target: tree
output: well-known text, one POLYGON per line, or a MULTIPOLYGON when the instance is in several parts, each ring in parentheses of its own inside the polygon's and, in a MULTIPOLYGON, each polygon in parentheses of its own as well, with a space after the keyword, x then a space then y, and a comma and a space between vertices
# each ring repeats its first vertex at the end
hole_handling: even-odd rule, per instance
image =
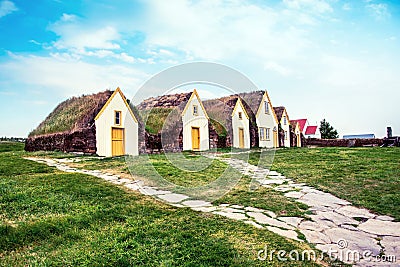
POLYGON ((339 137, 337 130, 335 130, 324 118, 320 123, 320 125, 319 130, 321 134, 321 138, 324 139, 335 139, 339 137))

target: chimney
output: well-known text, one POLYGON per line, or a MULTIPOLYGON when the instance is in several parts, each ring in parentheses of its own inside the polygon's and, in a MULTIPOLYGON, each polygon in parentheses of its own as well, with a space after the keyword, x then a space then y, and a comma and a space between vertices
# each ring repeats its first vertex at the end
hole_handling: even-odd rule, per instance
POLYGON ((387 138, 392 138, 392 128, 391 127, 387 127, 387 138))

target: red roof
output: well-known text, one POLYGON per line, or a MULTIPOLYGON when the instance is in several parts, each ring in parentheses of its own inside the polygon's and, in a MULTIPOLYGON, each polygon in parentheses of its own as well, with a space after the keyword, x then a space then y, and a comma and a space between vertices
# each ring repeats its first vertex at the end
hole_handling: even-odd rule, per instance
POLYGON ((290 121, 297 122, 299 123, 300 131, 303 132, 303 130, 306 124, 307 120, 308 119, 299 119, 295 120, 292 120, 290 121))
POLYGON ((308 126, 306 129, 305 135, 314 135, 316 133, 317 127, 318 126, 308 126))

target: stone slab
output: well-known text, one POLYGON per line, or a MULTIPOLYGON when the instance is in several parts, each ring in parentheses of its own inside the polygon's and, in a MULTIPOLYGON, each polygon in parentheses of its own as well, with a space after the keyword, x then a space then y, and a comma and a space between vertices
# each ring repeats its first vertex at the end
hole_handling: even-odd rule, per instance
POLYGON ((268 230, 281 236, 292 239, 300 241, 296 232, 292 230, 283 230, 279 228, 270 226, 266 226, 267 230, 268 230))
POLYGON ((277 217, 277 219, 297 228, 303 219, 304 218, 296 217, 277 217))
POLYGON ((306 239, 309 243, 316 244, 327 244, 331 243, 331 242, 330 238, 326 235, 320 232, 316 231, 308 230, 304 229, 299 231, 306 237, 306 239))
POLYGON ((216 211, 212 213, 217 214, 231 219, 238 220, 247 220, 247 218, 245 214, 241 213, 233 213, 221 211, 216 211))
POLYGON ((190 197, 187 196, 182 194, 178 194, 172 193, 171 194, 159 195, 157 195, 157 197, 167 202, 172 203, 177 203, 182 201, 190 197))
POLYGON ((337 212, 348 217, 356 218, 373 218, 376 216, 366 209, 359 208, 352 206, 344 206, 335 211, 337 212))
POLYGON ((247 215, 253 218, 254 218, 255 221, 260 224, 268 224, 268 225, 277 227, 287 229, 293 230, 295 228, 289 225, 284 222, 274 219, 265 215, 266 214, 255 212, 247 212, 247 215))
POLYGON ((400 222, 383 221, 374 219, 370 219, 365 222, 360 224, 358 228, 363 231, 368 233, 385 236, 400 236, 400 222))
POLYGON ((302 197, 303 195, 304 197, 304 193, 296 191, 290 191, 292 192, 288 192, 283 195, 290 198, 294 198, 298 199, 302 197))
POLYGON ((201 200, 188 200, 181 203, 181 204, 185 206, 192 207, 202 207, 211 206, 213 205, 209 202, 201 200))
POLYGON ((339 228, 334 228, 323 231, 330 238, 333 243, 338 244, 345 244, 341 247, 348 249, 357 251, 361 253, 368 250, 372 252, 372 255, 377 255, 381 252, 381 248, 378 244, 378 241, 370 235, 362 232, 363 231, 353 231, 345 229, 339 228))

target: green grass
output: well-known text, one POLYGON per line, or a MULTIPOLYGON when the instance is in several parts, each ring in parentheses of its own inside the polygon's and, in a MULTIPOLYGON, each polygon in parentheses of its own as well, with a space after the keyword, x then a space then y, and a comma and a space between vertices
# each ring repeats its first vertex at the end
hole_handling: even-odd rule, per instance
POLYGON ((0 142, 0 153, 2 152, 19 151, 23 150, 25 145, 24 143, 16 142, 0 142))
POLYGON ((175 109, 171 108, 153 108, 149 110, 143 110, 139 111, 139 113, 141 117, 146 124, 145 127, 146 131, 152 134, 157 134, 161 131, 168 116, 173 114, 169 114, 175 109))
POLYGON ((221 198, 214 202, 214 204, 221 204, 225 203, 241 205, 254 207, 269 210, 275 212, 277 216, 291 216, 304 217, 308 207, 307 205, 297 202, 292 199, 286 197, 280 192, 274 190, 270 188, 262 187, 261 186, 256 190, 250 190, 251 179, 245 176, 233 189, 221 198))
POLYGON ((97 114, 108 98, 111 94, 111 92, 103 92, 91 95, 83 95, 79 97, 73 97, 64 101, 57 106, 36 129, 35 129, 28 135, 31 136, 53 133, 68 131, 73 129, 81 124, 86 126, 89 123, 93 123, 93 119, 97 114))
MULTIPOLYGON (((358 206, 362 206, 380 214, 391 215, 399 222, 400 218, 400 148, 380 148, 343 148, 283 149, 276 152, 272 168, 299 182, 303 182, 347 200, 358 206)), ((260 152, 251 152, 249 162, 257 165, 259 161, 260 152)), ((259 165, 270 165, 268 161, 261 160, 259 165)))
POLYGON ((312 266, 317 264, 309 262, 281 262, 277 261, 263 262, 256 259, 257 251, 267 245, 269 249, 283 250, 308 249, 307 244, 290 241, 268 231, 260 230, 240 222, 234 221, 215 215, 196 212, 189 209, 175 208, 156 201, 150 197, 141 195, 135 192, 127 192, 123 188, 112 185, 94 177, 81 174, 67 174, 41 164, 22 159, 26 152, 0 152, 1 171, 0 177, 0 266, 267 266, 312 266))

